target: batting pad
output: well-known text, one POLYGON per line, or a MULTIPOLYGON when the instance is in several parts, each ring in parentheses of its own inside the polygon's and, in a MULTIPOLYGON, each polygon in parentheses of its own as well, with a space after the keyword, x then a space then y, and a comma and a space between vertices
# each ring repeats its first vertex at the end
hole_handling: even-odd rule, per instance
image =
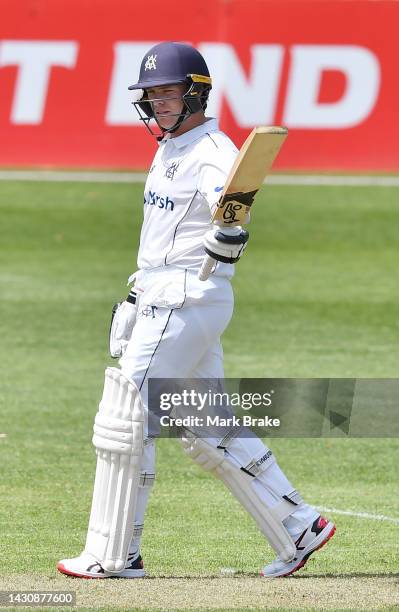
POLYGON ((128 555, 129 545, 133 535, 135 509, 140 478, 140 471, 143 452, 144 426, 144 411, 139 392, 134 383, 128 379, 116 368, 106 368, 105 373, 104 391, 95 420, 94 428, 93 443, 96 448, 97 464, 92 503, 85 552, 92 554, 107 572, 119 572, 124 569, 128 555))
MULTIPOLYGON (((183 450, 205 470, 213 473, 220 478, 231 492, 252 517, 273 548, 283 561, 291 561, 296 553, 295 545, 283 522, 302 501, 297 494, 297 502, 292 502, 288 499, 283 499, 272 508, 267 507, 250 484, 254 476, 249 474, 249 468, 253 471, 262 460, 260 454, 257 461, 252 461, 245 469, 237 467, 227 457, 223 449, 211 445, 207 440, 193 437, 187 432, 182 438, 183 450)), ((260 440, 252 440, 254 447, 258 444, 263 454, 264 448, 260 440)), ((264 468, 257 468, 258 472, 264 468)), ((247 444, 251 441, 246 439, 247 444)))

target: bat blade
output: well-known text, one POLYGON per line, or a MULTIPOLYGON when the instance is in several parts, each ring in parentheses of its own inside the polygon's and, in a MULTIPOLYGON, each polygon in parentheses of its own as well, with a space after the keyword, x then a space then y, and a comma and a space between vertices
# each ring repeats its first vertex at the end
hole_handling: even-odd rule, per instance
POLYGON ((270 127, 263 126, 254 128, 242 146, 227 179, 220 198, 212 214, 212 221, 220 225, 236 226, 244 223, 257 192, 268 174, 275 160, 288 133, 287 129, 283 127, 270 127))

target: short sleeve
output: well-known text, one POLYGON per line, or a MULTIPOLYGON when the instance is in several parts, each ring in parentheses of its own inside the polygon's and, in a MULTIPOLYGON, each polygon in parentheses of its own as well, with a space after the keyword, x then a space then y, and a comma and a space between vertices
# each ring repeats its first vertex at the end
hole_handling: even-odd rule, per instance
POLYGON ((208 160, 204 160, 200 168, 198 183, 198 191, 207 202, 211 209, 219 199, 229 173, 232 167, 238 152, 233 146, 223 150, 212 156, 208 160))

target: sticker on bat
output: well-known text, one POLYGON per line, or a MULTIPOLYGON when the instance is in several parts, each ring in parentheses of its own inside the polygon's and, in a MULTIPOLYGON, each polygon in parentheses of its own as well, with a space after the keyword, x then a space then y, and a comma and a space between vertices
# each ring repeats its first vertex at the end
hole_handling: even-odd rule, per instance
POLYGON ((223 208, 228 202, 234 201, 243 205, 249 207, 251 206, 254 200, 256 194, 258 190, 247 192, 237 192, 225 194, 225 195, 218 203, 218 208, 223 208))
POLYGON ((239 222, 240 220, 239 212, 243 209, 243 205, 241 204, 230 200, 224 208, 223 213, 223 219, 224 223, 232 223, 239 222))
POLYGON ((223 197, 221 201, 217 204, 218 208, 222 210, 223 222, 231 224, 229 223, 243 222, 243 220, 254 200, 257 190, 249 192, 238 192, 227 194, 223 197), (244 216, 240 213, 244 208, 244 216))

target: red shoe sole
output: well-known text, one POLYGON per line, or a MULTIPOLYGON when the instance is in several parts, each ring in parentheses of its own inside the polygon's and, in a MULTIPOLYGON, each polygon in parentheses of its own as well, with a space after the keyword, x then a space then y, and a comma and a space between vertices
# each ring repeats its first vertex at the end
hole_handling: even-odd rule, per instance
POLYGON ((106 577, 104 576, 87 576, 80 574, 78 574, 66 569, 64 565, 60 563, 57 564, 57 569, 60 573, 73 577, 85 579, 103 579, 106 577))

